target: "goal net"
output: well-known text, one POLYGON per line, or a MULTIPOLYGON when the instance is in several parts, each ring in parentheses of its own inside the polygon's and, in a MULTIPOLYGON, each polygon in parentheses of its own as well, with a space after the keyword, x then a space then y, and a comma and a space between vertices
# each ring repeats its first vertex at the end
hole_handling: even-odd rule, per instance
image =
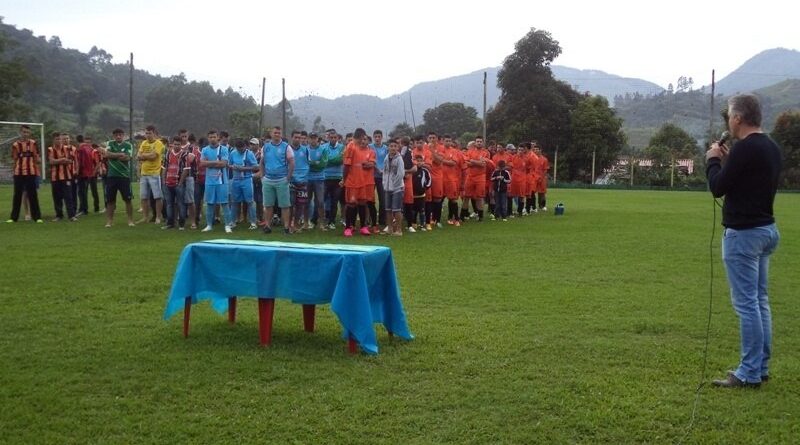
POLYGON ((37 141, 41 159, 40 171, 45 181, 47 178, 45 167, 46 157, 46 149, 44 135, 44 123, 16 122, 0 121, 0 183, 13 183, 13 175, 14 163, 12 157, 12 145, 20 137, 20 126, 25 125, 29 126, 31 130, 31 137, 37 141))

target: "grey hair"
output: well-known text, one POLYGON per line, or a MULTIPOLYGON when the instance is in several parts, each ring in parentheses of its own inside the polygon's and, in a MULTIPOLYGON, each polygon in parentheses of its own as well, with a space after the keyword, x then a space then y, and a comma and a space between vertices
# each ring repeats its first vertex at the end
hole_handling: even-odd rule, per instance
POLYGON ((743 94, 739 95, 735 95, 728 100, 728 105, 730 109, 730 114, 739 116, 745 124, 755 127, 760 127, 762 120, 762 113, 759 99, 754 94, 743 94))

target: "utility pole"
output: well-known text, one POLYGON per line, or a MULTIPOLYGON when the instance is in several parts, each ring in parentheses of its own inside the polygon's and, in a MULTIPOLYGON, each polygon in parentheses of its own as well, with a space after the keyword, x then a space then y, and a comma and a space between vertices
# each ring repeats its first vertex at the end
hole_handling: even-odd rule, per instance
POLYGON ((285 84, 285 78, 282 78, 282 103, 281 101, 282 107, 282 131, 286 134, 286 107, 285 84))
POLYGON ((596 152, 596 148, 597 147, 593 148, 592 157, 592 170, 591 181, 591 185, 595 185, 595 168, 596 152))
POLYGON ((265 77, 262 77, 262 92, 261 99, 260 114, 258 128, 258 132, 257 137, 262 137, 263 133, 262 134, 263 122, 264 107, 265 97, 265 77))
POLYGON ((483 77, 483 132, 482 136, 484 141, 486 141, 487 133, 486 115, 487 105, 487 72, 484 70, 483 77))

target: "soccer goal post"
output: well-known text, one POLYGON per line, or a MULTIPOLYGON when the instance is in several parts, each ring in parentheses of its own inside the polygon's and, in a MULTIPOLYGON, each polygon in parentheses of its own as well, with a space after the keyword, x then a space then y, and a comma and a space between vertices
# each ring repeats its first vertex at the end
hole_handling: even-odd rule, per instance
POLYGON ((47 178, 45 167, 46 163, 46 151, 44 128, 44 123, 0 121, 0 182, 5 183, 9 183, 13 182, 13 177, 14 163, 12 157, 11 148, 14 142, 18 140, 20 133, 20 128, 23 124, 29 126, 31 130, 31 137, 38 140, 40 155, 40 171, 43 181, 47 178))

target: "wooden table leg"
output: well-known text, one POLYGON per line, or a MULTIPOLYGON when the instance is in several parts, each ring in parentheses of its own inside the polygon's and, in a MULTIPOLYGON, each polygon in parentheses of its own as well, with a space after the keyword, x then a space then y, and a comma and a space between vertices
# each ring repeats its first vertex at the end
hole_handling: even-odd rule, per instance
POLYGON ((356 340, 351 336, 353 335, 349 335, 348 344, 348 350, 350 354, 357 354, 358 352, 358 344, 356 340))
POLYGON ((315 304, 303 304, 302 306, 303 310, 303 314, 304 328, 306 332, 314 332, 315 322, 315 304))
POLYGON ((237 298, 236 296, 232 296, 228 298, 228 320, 230 324, 235 324, 236 318, 237 298))
POLYGON ((184 314, 183 325, 183 332, 184 338, 188 338, 189 329, 190 311, 192 302, 191 297, 186 297, 185 300, 184 314))
POLYGON ((259 333, 261 346, 269 346, 271 343, 271 336, 274 308, 274 299, 270 298, 258 298, 259 324, 259 333))

